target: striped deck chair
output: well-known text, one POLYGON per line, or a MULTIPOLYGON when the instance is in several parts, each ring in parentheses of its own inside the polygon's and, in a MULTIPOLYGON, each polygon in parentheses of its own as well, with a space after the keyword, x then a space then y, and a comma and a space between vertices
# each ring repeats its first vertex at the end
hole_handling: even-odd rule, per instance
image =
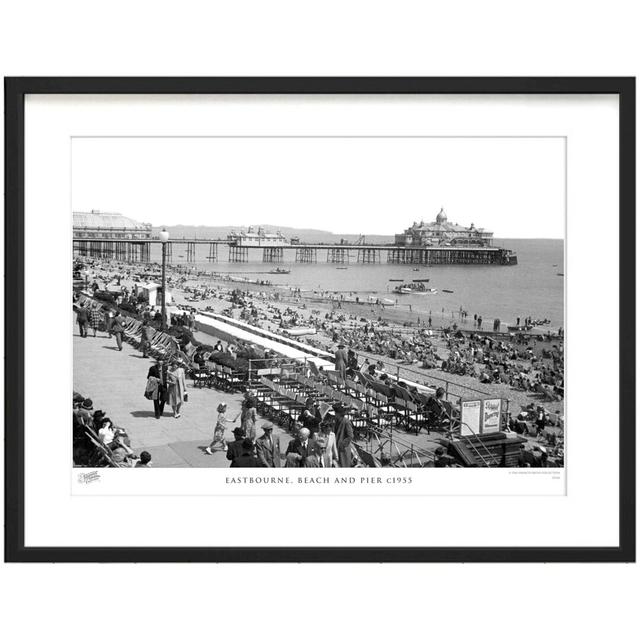
POLYGON ((114 459, 112 451, 101 442, 99 438, 94 436, 94 431, 86 427, 86 432, 88 437, 95 447, 97 452, 107 465, 107 466, 118 467, 124 467, 128 466, 118 462, 114 459))
POLYGON ((314 362, 310 360, 307 363, 308 367, 311 372, 313 376, 319 377, 320 376, 320 372, 318 368, 314 362))

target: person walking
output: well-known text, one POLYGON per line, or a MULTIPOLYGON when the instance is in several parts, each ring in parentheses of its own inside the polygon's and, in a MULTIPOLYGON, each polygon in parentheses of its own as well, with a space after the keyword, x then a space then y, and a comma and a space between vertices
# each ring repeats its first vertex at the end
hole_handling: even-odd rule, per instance
POLYGON ((110 339, 113 335, 111 328, 112 329, 113 320, 115 316, 114 312, 110 309, 107 313, 106 318, 106 328, 108 335, 110 339))
POLYGON ((183 402, 187 399, 185 371, 177 361, 173 361, 170 365, 167 374, 167 383, 168 399, 174 414, 174 418, 181 418, 180 412, 183 402))
POLYGON ((254 442, 256 438, 256 427, 257 417, 256 402, 254 396, 248 395, 245 400, 242 407, 241 418, 241 427, 244 431, 245 437, 249 438, 254 442))
POLYGON ((353 439, 353 427, 347 415, 347 409, 343 404, 338 404, 334 406, 336 424, 335 435, 339 461, 339 466, 343 468, 350 468, 352 464, 351 444, 353 439))
POLYGON ((258 467, 259 465, 254 450, 254 442, 250 438, 246 438, 241 441, 241 453, 232 462, 230 466, 233 468, 238 467, 258 467))
POLYGON ((227 409, 227 403, 220 403, 217 408, 217 418, 212 442, 205 449, 205 453, 209 455, 213 455, 213 451, 218 445, 222 445, 222 450, 226 452, 228 449, 225 438, 225 430, 227 423, 231 422, 235 423, 238 419, 239 415, 232 421, 228 419, 226 415, 227 409))
POLYGON ((81 303, 77 311, 77 315, 76 319, 79 326, 80 337, 87 338, 89 319, 89 314, 86 307, 85 307, 84 303, 81 303))
POLYGON ((345 350, 345 344, 340 344, 337 351, 335 353, 335 369, 338 374, 342 383, 345 380, 347 364, 348 360, 348 356, 345 350))
POLYGON ((147 376, 147 385, 145 395, 147 398, 153 400, 155 417, 157 420, 163 415, 166 398, 166 385, 167 375, 166 366, 160 359, 155 364, 150 367, 147 376))
POLYGON ((90 312, 89 316, 90 320, 90 325, 93 331, 93 337, 96 337, 97 332, 102 322, 102 314, 98 307, 98 303, 93 303, 90 312))
POLYGON ((278 437, 273 438, 273 425, 266 423, 262 425, 264 434, 256 441, 257 455, 258 462, 260 467, 277 468, 281 467, 280 441, 278 437))
POLYGON ((124 321, 123 317, 118 310, 112 322, 111 331, 115 336, 118 350, 122 352, 122 335, 124 331, 124 321))
POLYGON ((298 435, 290 441, 286 453, 286 467, 319 467, 321 455, 321 450, 316 440, 309 439, 310 433, 309 429, 303 427, 298 431, 298 435))
POLYGON ((148 354, 151 347, 151 343, 153 336, 153 328, 149 324, 148 319, 143 320, 141 339, 141 349, 143 354, 142 358, 149 358, 148 354))
POLYGON ((232 462, 231 466, 234 467, 234 463, 240 456, 243 452, 244 432, 241 427, 236 427, 233 431, 234 436, 235 440, 229 444, 226 454, 226 459, 232 462))

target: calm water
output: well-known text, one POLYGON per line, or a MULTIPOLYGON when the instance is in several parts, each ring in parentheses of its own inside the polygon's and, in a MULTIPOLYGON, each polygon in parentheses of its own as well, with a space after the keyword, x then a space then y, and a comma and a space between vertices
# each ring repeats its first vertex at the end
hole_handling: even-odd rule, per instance
MULTIPOLYGON (((365 265, 349 264, 347 270, 340 270, 333 264, 327 264, 325 250, 319 250, 317 264, 293 264, 294 251, 284 252, 291 260, 279 265, 262 263, 262 249, 249 250, 250 263, 227 263, 227 247, 219 246, 219 262, 211 264, 207 259, 208 245, 198 246, 195 265, 201 269, 245 275, 250 278, 267 279, 274 283, 310 290, 352 292, 364 299, 369 295, 396 300, 403 304, 411 304, 414 310, 455 313, 462 307, 472 316, 477 313, 483 316, 487 328, 495 317, 508 324, 515 323, 516 316, 551 319, 551 328, 564 326, 564 277, 557 276, 557 272, 564 272, 564 244, 562 240, 499 240, 494 244, 514 250, 518 256, 518 266, 420 266, 418 272, 408 265, 365 265), (438 295, 396 295, 391 292, 398 282, 388 282, 392 278, 402 278, 407 282, 419 278, 430 278, 428 286, 438 289, 438 295), (266 275, 270 269, 284 265, 292 271, 286 275, 266 275), (443 293, 442 289, 453 290, 452 294, 443 293)), ((183 249, 174 247, 173 264, 184 263, 183 249)), ((152 255, 153 260, 159 260, 159 250, 152 255)), ((355 262, 355 251, 351 259, 355 262)))

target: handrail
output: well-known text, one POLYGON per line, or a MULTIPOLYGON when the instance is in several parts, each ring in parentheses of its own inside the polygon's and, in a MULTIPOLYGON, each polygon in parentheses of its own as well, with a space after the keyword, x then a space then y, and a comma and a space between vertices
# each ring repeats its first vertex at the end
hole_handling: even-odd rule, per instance
MULTIPOLYGON (((489 450, 484 443, 470 426, 466 423, 461 422, 461 426, 463 425, 467 427, 471 432, 473 436, 479 444, 481 444, 487 454, 494 464, 499 465, 499 461, 493 455, 489 450)), ((471 440, 467 440, 475 452, 480 458, 485 465, 485 466, 490 467, 491 465, 487 463, 483 456, 477 449, 471 440)), ((464 437, 468 438, 468 436, 460 436, 464 437)))

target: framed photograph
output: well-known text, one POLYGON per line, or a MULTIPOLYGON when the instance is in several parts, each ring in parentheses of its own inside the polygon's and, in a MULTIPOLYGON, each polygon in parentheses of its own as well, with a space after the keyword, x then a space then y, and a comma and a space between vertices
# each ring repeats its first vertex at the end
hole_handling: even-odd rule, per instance
POLYGON ((634 78, 6 78, 5 82, 6 366, 6 557, 8 561, 273 562, 635 561, 635 82, 634 78))

